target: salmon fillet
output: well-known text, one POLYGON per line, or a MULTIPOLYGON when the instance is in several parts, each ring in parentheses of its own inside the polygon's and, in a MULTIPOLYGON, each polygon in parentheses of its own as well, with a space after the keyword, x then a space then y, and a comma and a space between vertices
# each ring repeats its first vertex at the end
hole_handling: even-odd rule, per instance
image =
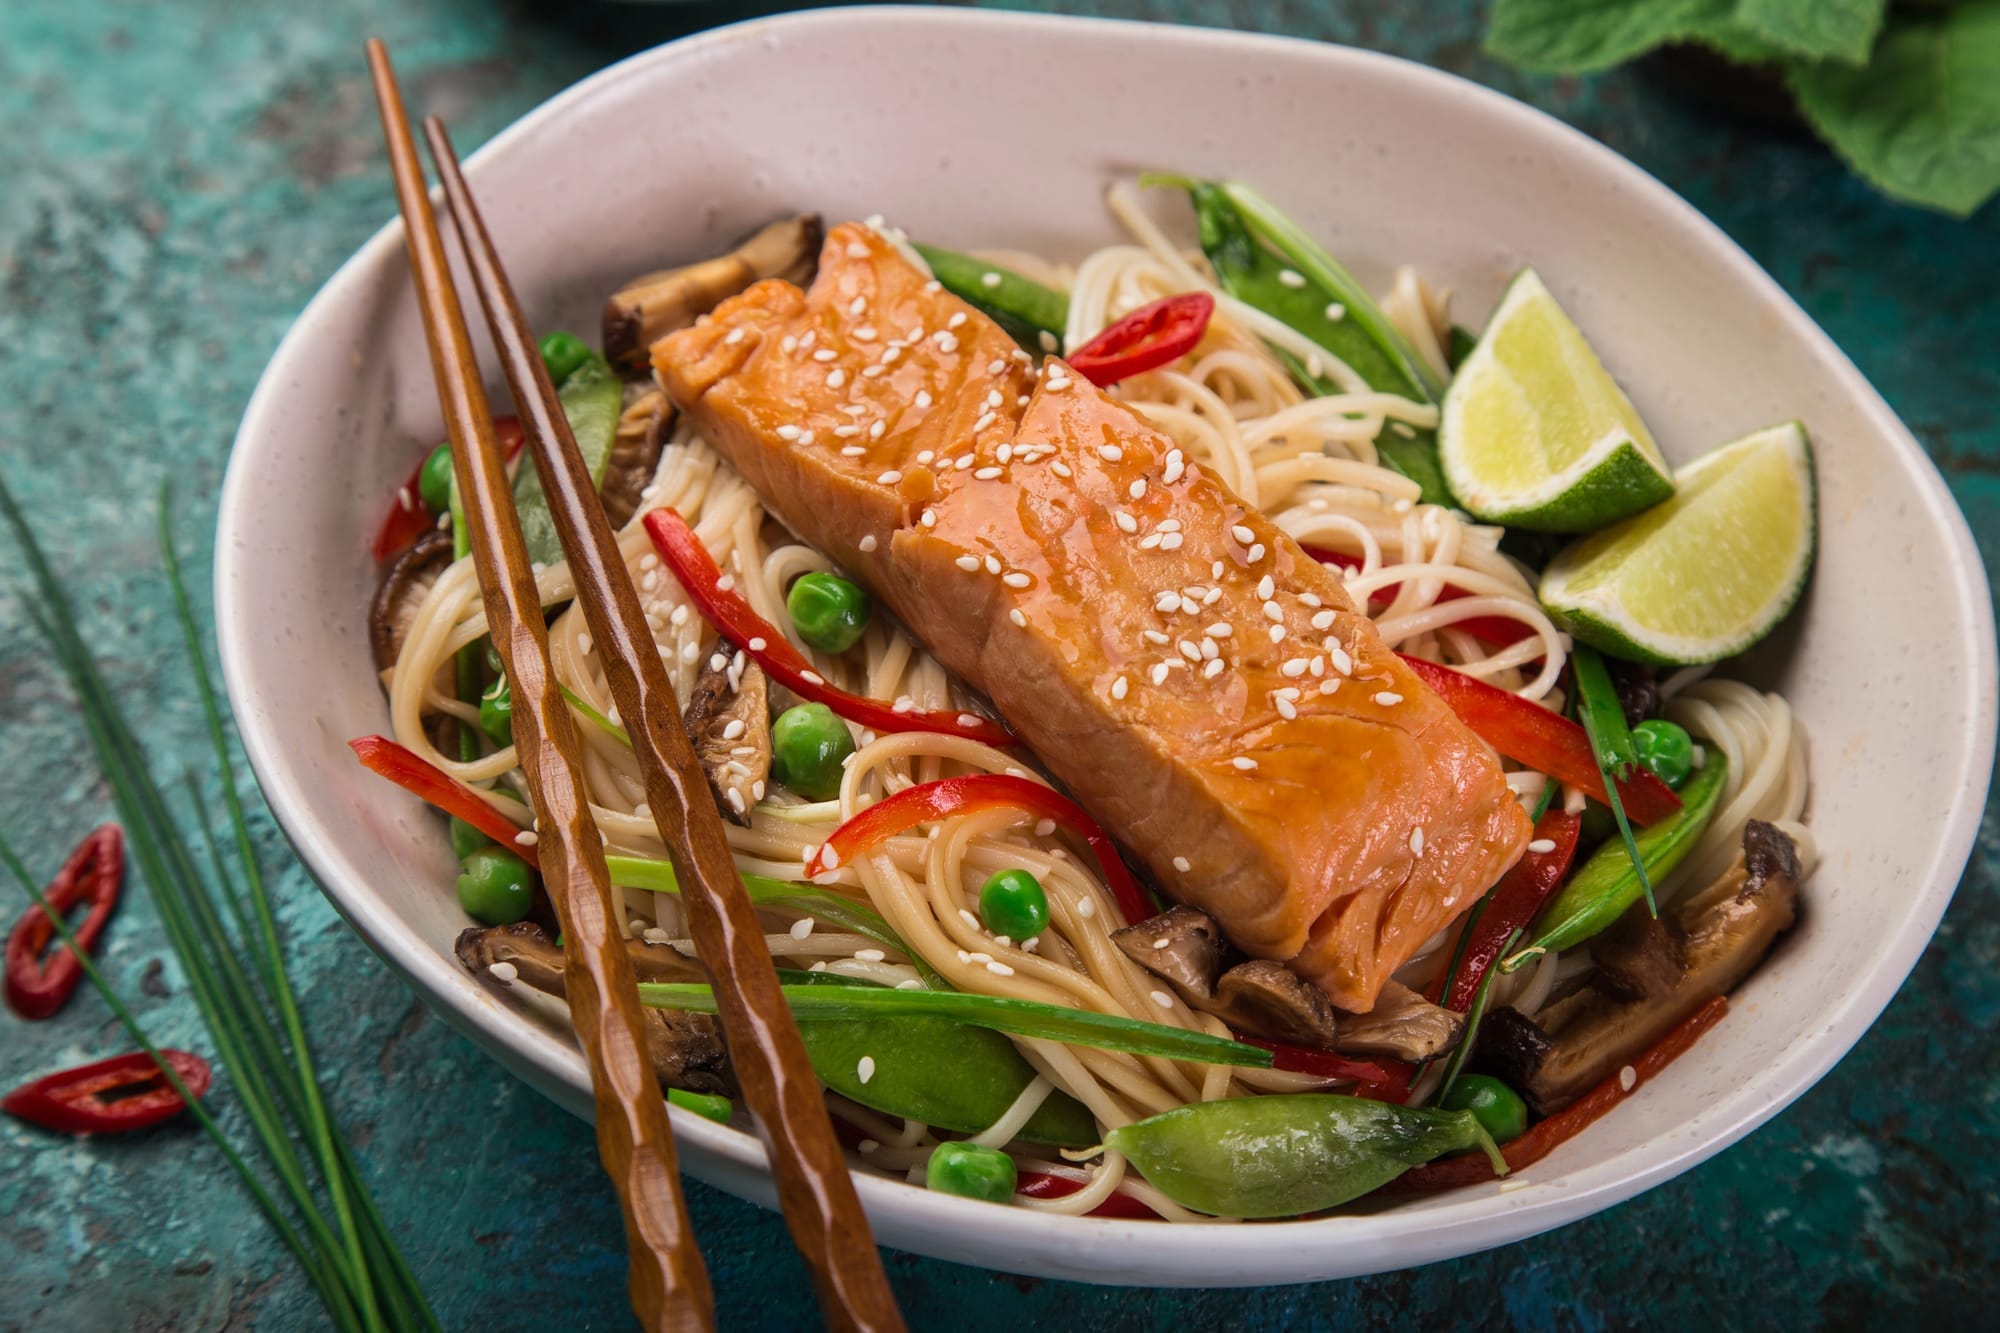
POLYGON ((995 324, 937 287, 872 230, 850 224, 830 234, 812 292, 765 282, 653 349, 660 384, 793 530, 864 580, 946 667, 982 691, 1049 770, 1140 862, 1169 896, 1210 912, 1245 953, 1288 963, 1346 1011, 1367 1012, 1389 975, 1508 869, 1532 833, 1492 753, 1389 651, 1331 573, 1138 416, 1051 357, 1038 375, 995 324))

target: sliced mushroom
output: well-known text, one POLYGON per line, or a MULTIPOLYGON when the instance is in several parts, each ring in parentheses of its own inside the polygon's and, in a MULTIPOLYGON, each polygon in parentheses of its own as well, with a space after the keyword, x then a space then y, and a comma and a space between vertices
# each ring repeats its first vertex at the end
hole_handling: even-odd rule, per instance
POLYGON ((1410 1061, 1426 1060, 1454 1048, 1463 1033, 1464 1017, 1429 1001, 1415 991, 1392 980, 1384 985, 1373 1009, 1363 1015, 1342 1015, 1337 1048, 1348 1054, 1387 1055, 1410 1061))
MULTIPOLYGON (((709 1015, 647 1008, 642 1012, 649 1057, 661 1087, 730 1095, 736 1090, 718 1020, 709 1015)), ((480 978, 497 981, 493 968, 504 965, 513 969, 511 980, 560 999, 566 994, 562 952, 539 925, 525 923, 463 930, 455 943, 455 953, 467 970, 480 978)), ((627 953, 638 981, 708 981, 708 976, 698 963, 670 947, 627 940, 627 953)))
POLYGON ((409 627, 425 597, 453 560, 453 544, 450 535, 432 528, 390 563, 372 600, 368 618, 370 646, 378 671, 389 671, 397 662, 409 627))
POLYGON ((603 345, 605 357, 625 373, 643 373, 647 351, 656 340, 689 324, 757 281, 779 277, 805 286, 814 273, 825 230, 818 214, 806 214, 769 224, 727 254, 680 268, 649 273, 628 281, 608 300, 603 313, 603 345))
POLYGON ((662 391, 651 387, 630 400, 621 413, 599 492, 612 530, 622 529, 639 508, 645 488, 653 483, 674 410, 662 391))
POLYGON ((1112 938, 1124 953, 1146 970, 1168 982, 1189 1006, 1205 1010, 1215 993, 1215 987, 1228 962, 1230 950, 1218 924, 1205 913, 1191 907, 1175 906, 1162 914, 1114 932, 1112 938))
POLYGON ((1249 960, 1225 971, 1216 983, 1215 994, 1208 1011, 1223 1019, 1231 1028, 1278 1041, 1315 1048, 1334 1046, 1345 1048, 1345 1035, 1336 1028, 1335 1012, 1324 990, 1300 977, 1284 964, 1268 960, 1249 960))
POLYGON ((1282 963, 1266 960, 1241 961, 1212 917, 1188 906, 1178 906, 1145 921, 1114 932, 1113 939, 1128 957, 1169 984, 1191 1008, 1220 1017, 1234 1029, 1273 1040, 1316 1047, 1332 1045, 1336 1034, 1334 1011, 1323 991, 1302 979, 1282 963))
POLYGON ((1542 1114, 1560 1109, 1650 1046, 1703 1003, 1732 990, 1761 961, 1777 937, 1795 922, 1801 870, 1792 841, 1774 825, 1752 820, 1745 828, 1743 853, 1716 882, 1682 902, 1668 917, 1654 922, 1638 903, 1591 947, 1599 969, 1584 986, 1544 1006, 1533 1020, 1504 1007, 1490 1016, 1481 1041, 1480 1061, 1513 1083, 1542 1114))
MULTIPOLYGON (((749 808, 762 798, 768 781, 772 759, 767 679, 761 667, 739 653, 722 668, 706 667, 697 681, 684 712, 683 723, 723 815, 739 825, 749 826, 749 808)), ((726 643, 718 655, 728 655, 726 643)))

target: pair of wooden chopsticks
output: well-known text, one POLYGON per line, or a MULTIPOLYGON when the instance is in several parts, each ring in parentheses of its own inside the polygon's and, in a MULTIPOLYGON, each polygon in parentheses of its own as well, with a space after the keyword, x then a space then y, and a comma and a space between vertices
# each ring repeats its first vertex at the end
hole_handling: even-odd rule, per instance
MULTIPOLYGON (((644 775, 647 798, 677 871, 698 956, 710 971, 737 1078, 766 1135, 783 1212, 831 1326, 900 1330, 901 1320, 800 1036, 789 1015, 755 912, 738 876, 722 825, 682 724, 680 709, 598 496, 440 120, 424 122, 428 140, 594 642, 644 775)), ((488 622, 512 688, 514 733, 537 816, 542 872, 564 927, 567 1000, 592 1073, 601 1160, 620 1193, 630 1253, 629 1289, 635 1312, 647 1327, 714 1327, 713 1297, 679 1190, 676 1156, 663 1102, 646 1060, 635 982, 621 941, 598 828, 590 818, 578 737, 548 662, 543 616, 467 330, 386 48, 371 39, 368 54, 405 225, 408 249, 488 622)))

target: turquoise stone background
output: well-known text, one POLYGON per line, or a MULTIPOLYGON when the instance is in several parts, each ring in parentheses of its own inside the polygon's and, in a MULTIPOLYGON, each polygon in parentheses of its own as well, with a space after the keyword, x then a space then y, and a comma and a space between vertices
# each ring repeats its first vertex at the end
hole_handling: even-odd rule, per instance
MULTIPOLYGON (((0 469, 37 517, 164 776, 189 768, 213 799, 214 782, 162 582, 151 522, 161 481, 175 483, 174 525, 205 617, 215 494, 236 421, 267 356, 313 290, 392 210, 360 49, 366 34, 390 41, 412 104, 444 115, 466 151, 553 92, 621 56, 680 34, 775 7, 336 0, 304 7, 239 0, 7 0, 0 20, 0 469)), ((1431 1327, 1996 1326, 2000 1312, 2000 915, 1995 899, 1996 822, 1990 806, 1977 850, 1943 928, 1886 1016, 1827 1080, 1751 1139, 1643 1198, 1553 1234, 1483 1256, 1341 1284, 1234 1292, 1129 1291, 1009 1277, 898 1254, 888 1268, 915 1327, 1431 1327)), ((1523 78, 1480 53, 1484 5, 1467 1, 1111 0, 1045 8, 1286 32, 1402 53, 1504 89, 1575 123, 1668 182, 1745 246, 1843 345, 1927 445, 1973 523, 1990 568, 2000 547, 2000 206, 1962 223, 1884 202, 1810 141, 1721 121, 1644 69, 1586 80, 1523 78)), ((333 1103, 447 1328, 627 1327, 619 1220, 585 1127, 515 1082, 425 1011, 326 906, 267 819, 257 823, 333 1103)), ((185 1127, 92 1144, 58 1140, 0 1120, 0 1328, 291 1328, 320 1321, 313 1296, 205 1142, 185 1127)), ((88 767, 72 707, 12 595, 0 593, 0 826, 45 874, 110 805, 88 767)), ((814 1322, 809 1292, 776 1217, 695 1184, 690 1199, 729 1328, 794 1328, 814 1322)), ((162 1040, 209 1049, 143 893, 135 886, 109 934, 103 961, 162 1040)), ((99 1001, 87 993, 40 1027, 0 1016, 0 1085, 126 1048, 99 1001)), ((229 1129, 248 1138, 225 1085, 213 1099, 229 1129)), ((0 919, 21 905, 12 886, 0 888, 0 919)))

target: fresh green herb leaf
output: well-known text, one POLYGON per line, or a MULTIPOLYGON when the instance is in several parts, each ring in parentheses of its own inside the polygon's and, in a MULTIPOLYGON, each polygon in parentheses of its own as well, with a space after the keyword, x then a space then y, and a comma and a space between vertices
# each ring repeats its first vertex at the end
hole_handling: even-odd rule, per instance
POLYGON ((1885 28, 1866 67, 1857 68, 1829 62, 1793 65, 1788 81, 1808 121, 1857 172, 1890 196, 1966 217, 2000 189, 2000 0, 1966 0, 1949 8, 1899 14, 1885 28))
MULTIPOLYGON (((1180 1028, 1085 1010, 1015 999, 958 992, 786 984, 781 988, 796 1020, 802 1024, 899 1016, 946 1020, 1023 1037, 1044 1039, 1149 1057, 1248 1067, 1269 1067, 1272 1054, 1257 1047, 1180 1028)), ((710 986, 690 983, 649 983, 638 986, 642 1002, 654 1007, 714 1013, 717 1005, 710 986)))
POLYGON ((1865 64, 1888 7, 1888 0, 1738 0, 1735 20, 1750 33, 1791 54, 1812 59, 1830 59, 1857 65, 1865 64))
POLYGON ((1599 71, 1641 54, 1662 43, 1681 39, 1733 16, 1737 0, 1496 0, 1486 44, 1488 52, 1525 69, 1549 74, 1599 71))

